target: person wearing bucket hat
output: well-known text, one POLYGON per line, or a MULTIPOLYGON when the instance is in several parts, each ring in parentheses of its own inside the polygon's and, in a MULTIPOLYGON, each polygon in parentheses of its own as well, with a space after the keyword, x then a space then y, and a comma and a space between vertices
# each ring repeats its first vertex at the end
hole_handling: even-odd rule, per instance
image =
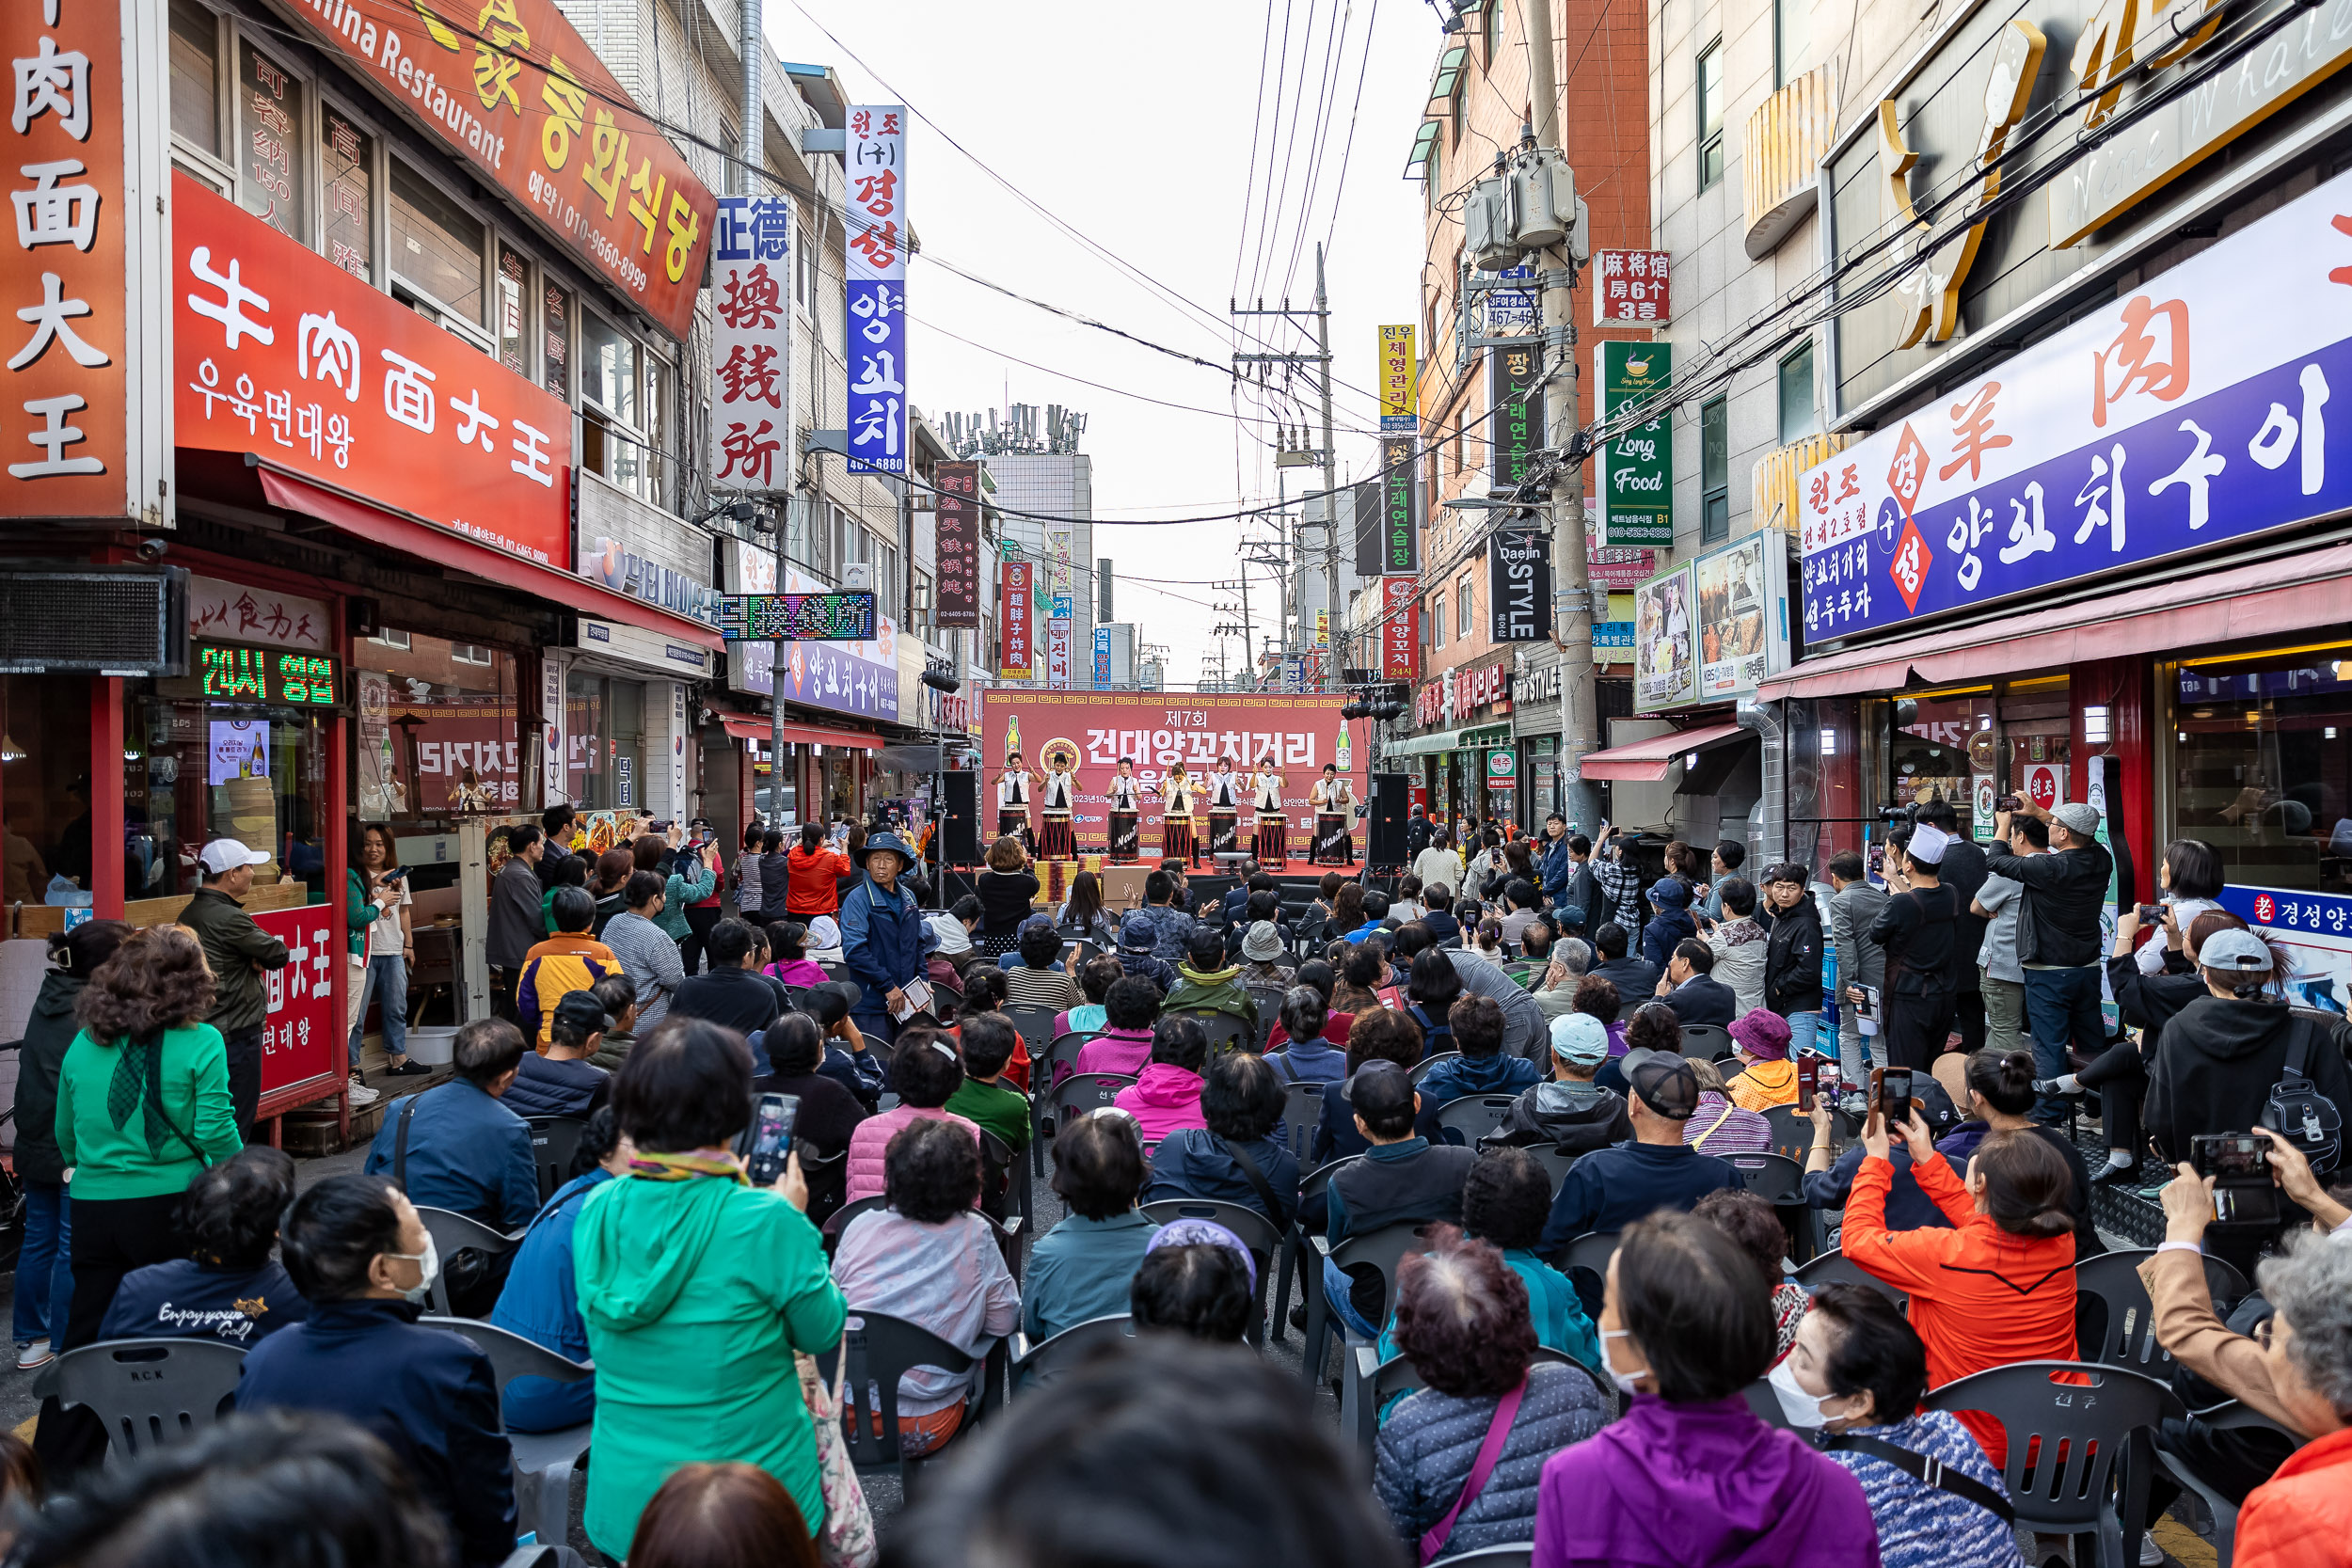
POLYGON ((1610 1055, 1609 1029, 1597 1016, 1571 1012, 1552 1021, 1549 1029, 1550 1078, 1522 1091, 1488 1142, 1518 1147, 1552 1143, 1565 1154, 1579 1155, 1622 1141, 1633 1134, 1625 1098, 1614 1090, 1595 1085, 1594 1076, 1610 1055))
POLYGON ((1744 1178, 1727 1161, 1698 1151, 1685 1141, 1685 1127, 1697 1110, 1701 1089, 1690 1062, 1662 1052, 1629 1052, 1621 1063, 1631 1091, 1627 1105, 1634 1140, 1584 1154, 1564 1177, 1536 1250, 1546 1256, 1590 1230, 1616 1230, 1658 1210, 1690 1211, 1707 1193, 1726 1188, 1744 1190, 1744 1178))
MULTIPOLYGON (((2085 801, 2064 801, 2045 813, 2026 802, 2022 809, 2049 824, 2049 852, 2028 856, 2014 852, 2010 813, 1995 813, 1994 840, 1987 847, 1987 869, 2024 887, 2027 912, 2019 922, 2017 957, 2023 969, 2027 1028, 2032 1037, 2038 1079, 2054 1079, 2068 1071, 2070 1045, 2094 1057, 2106 1047, 2102 1005, 2103 911, 2114 860, 2097 838, 2101 813, 2085 801)), ((2067 1105, 2058 1097, 2043 1096, 2032 1113, 2039 1123, 2057 1125, 2067 1121, 2067 1105)))
POLYGON ((1243 937, 1240 949, 1243 965, 1241 977, 1244 984, 1251 987, 1287 989, 1295 979, 1295 968, 1283 961, 1288 954, 1279 928, 1271 918, 1251 922, 1243 937))
POLYGON ((1741 1108, 1760 1113, 1779 1105, 1794 1105, 1798 1097, 1796 1067, 1790 1059, 1791 1033, 1788 1021, 1761 1006, 1745 1013, 1727 1027, 1742 1069, 1727 1077, 1728 1099, 1741 1108))
POLYGON ((872 1042, 887 1044, 895 1040, 901 1015, 910 1016, 929 1000, 921 912, 911 892, 899 885, 904 873, 916 863, 914 853, 897 833, 886 830, 869 836, 854 852, 863 875, 842 902, 838 917, 844 965, 850 969, 865 992, 854 1015, 861 1032, 872 1042))

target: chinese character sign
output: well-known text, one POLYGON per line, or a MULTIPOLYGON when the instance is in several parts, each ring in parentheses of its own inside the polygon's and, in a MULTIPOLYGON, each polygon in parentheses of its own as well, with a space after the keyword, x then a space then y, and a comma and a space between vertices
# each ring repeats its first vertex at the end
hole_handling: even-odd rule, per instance
POLYGON ((977 628, 980 624, 981 567, 980 508, 978 498, 978 465, 971 461, 940 464, 935 470, 934 523, 937 577, 936 621, 941 629, 977 628))
MULTIPOLYGON (((1611 546, 1673 546, 1671 414, 1631 429, 1602 445, 1597 455, 1601 542, 1611 546)), ((1602 341, 1596 348, 1600 410, 1605 417, 1653 396, 1670 385, 1672 347, 1665 343, 1602 341)))
POLYGON ((1502 642, 1547 641, 1552 634, 1552 596, 1549 536, 1532 528, 1502 528, 1488 540, 1488 602, 1490 612, 1489 641, 1502 642))
POLYGON ((1379 387, 1381 402, 1380 429, 1412 434, 1417 428, 1417 393, 1416 328, 1410 324, 1379 327, 1379 387))
POLYGON ((1000 675, 1009 680, 1028 680, 1034 674, 1033 634, 1033 565, 1026 562, 1006 562, 1000 566, 999 601, 1002 621, 1000 675))
POLYGON ((542 227, 676 340, 690 335, 715 214, 714 199, 666 136, 646 118, 552 0, 410 0, 409 4, 361 7, 347 0, 294 0, 285 8, 387 96, 403 102, 467 164, 533 214, 542 227))
POLYGON ((1382 579, 1382 672, 1384 679, 1410 681, 1417 676, 1420 640, 1418 619, 1418 580, 1409 577, 1392 577, 1382 579))
POLYGON ((191 179, 174 177, 173 274, 175 442, 180 447, 240 453, 432 522, 506 552, 562 568, 570 565, 571 411, 563 402, 191 179))
POLYGON ((340 972, 345 985, 353 983, 325 905, 258 912, 253 919, 262 929, 286 943, 291 961, 283 968, 267 973, 261 1085, 264 1106, 278 1091, 311 1085, 316 1092, 328 1092, 343 1060, 342 1011, 334 1002, 333 986, 340 972))
POLYGON ((723 639, 799 641, 866 641, 875 639, 878 629, 877 596, 868 591, 810 594, 726 594, 718 600, 718 626, 723 639))
POLYGON ((2352 507, 2352 462, 2329 462, 2333 392, 2352 376, 2352 176, 2339 176, 2015 356, 1810 468, 1798 481, 1806 641, 1826 641, 2006 599, 2253 535, 2352 507))
POLYGON ((1659 325, 1671 320, 1670 285, 1671 253, 1661 250, 1597 250, 1591 260, 1596 325, 1659 325))
POLYGON ((789 198, 780 193, 719 198, 713 236, 711 284, 714 322, 712 355, 713 379, 709 415, 710 467, 713 490, 764 492, 787 486, 799 455, 788 449, 793 430, 790 358, 793 209, 789 198))
POLYGON ((905 162, 905 111, 901 105, 862 105, 849 109, 846 143, 849 241, 845 260, 849 467, 851 472, 905 473, 908 424, 905 243, 908 222, 905 162))

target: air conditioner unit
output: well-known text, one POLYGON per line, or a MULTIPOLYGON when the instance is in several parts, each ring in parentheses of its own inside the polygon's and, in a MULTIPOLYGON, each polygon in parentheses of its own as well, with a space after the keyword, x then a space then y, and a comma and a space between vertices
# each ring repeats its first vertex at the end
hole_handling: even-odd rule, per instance
POLYGON ((1510 212, 1510 182, 1501 176, 1479 182, 1473 187, 1464 210, 1465 246, 1475 267, 1490 272, 1506 270, 1518 263, 1522 247, 1513 240, 1510 212))
POLYGON ((1548 248, 1566 241, 1573 219, 1575 198, 1573 171, 1561 152, 1551 149, 1536 149, 1517 155, 1511 171, 1514 226, 1512 239, 1525 248, 1548 248))

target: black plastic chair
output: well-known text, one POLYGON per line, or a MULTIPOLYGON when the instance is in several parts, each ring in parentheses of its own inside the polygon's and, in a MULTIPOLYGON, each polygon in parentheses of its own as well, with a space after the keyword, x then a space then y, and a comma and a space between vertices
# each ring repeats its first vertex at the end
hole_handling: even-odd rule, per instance
MULTIPOLYGON (((1428 1386, 1409 1360, 1401 1354, 1375 1365, 1375 1347, 1366 1345, 1355 1347, 1351 1385, 1343 1396, 1341 1432, 1352 1434, 1369 1456, 1376 1439, 1380 1410, 1395 1394, 1421 1390, 1428 1386)), ((1531 1366, 1558 1365, 1571 1368, 1594 1385, 1605 1412, 1604 1422, 1614 1419, 1619 1410, 1615 1386, 1565 1353, 1538 1345, 1531 1358, 1531 1366)))
POLYGON ((1458 1143, 1473 1148, 1484 1138, 1501 1127, 1517 1102, 1517 1095, 1504 1093, 1466 1095, 1450 1101, 1438 1109, 1438 1117, 1440 1127, 1450 1133, 1458 1134, 1458 1143))
MULTIPOLYGON (((560 1541, 567 1531, 573 1473, 588 1451, 593 1422, 585 1422, 554 1433, 507 1433, 513 1455, 519 1530, 536 1531, 541 1541, 560 1541)), ((473 1320, 429 1317, 422 1323, 460 1334, 488 1357, 501 1398, 508 1384, 520 1376, 542 1376, 560 1383, 574 1383, 594 1376, 594 1365, 577 1363, 516 1333, 473 1320)))
POLYGON ((1533 1549, 1532 1544, 1503 1544, 1442 1559, 1451 1568, 1531 1568, 1533 1549))
POLYGON ((1833 1249, 1822 1253, 1798 1268, 1793 1276, 1797 1282, 1809 1290, 1826 1282, 1854 1283, 1869 1286, 1887 1297, 1907 1313, 1908 1293, 1869 1274, 1839 1250, 1833 1249))
POLYGON ((1027 1049, 1031 1061, 1031 1077, 1035 1083, 1035 1065, 1056 1037, 1054 1022, 1058 1014, 1051 1011, 1025 1008, 1017 1009, 1007 1007, 1004 1014, 1013 1024, 1027 1049))
POLYGON ((1722 1156, 1740 1173, 1748 1190, 1777 1207, 1803 1204, 1803 1169, 1797 1162, 1775 1152, 1743 1152, 1722 1156))
POLYGON ((1164 1226, 1186 1218, 1208 1221, 1222 1226, 1239 1237, 1255 1258, 1257 1280, 1256 1311, 1247 1338, 1253 1344, 1263 1344, 1265 1310, 1277 1260, 1283 1244, 1283 1231, 1255 1209, 1238 1203, 1186 1197, 1162 1200, 1142 1205, 1139 1211, 1146 1218, 1164 1226))
POLYGON ((450 1263, 464 1252, 475 1252, 496 1261, 517 1247, 525 1231, 518 1229, 511 1234, 499 1232, 469 1216, 431 1206, 416 1205, 416 1212, 428 1232, 442 1265, 428 1291, 428 1303, 434 1314, 456 1317, 450 1295, 450 1263))
POLYGON ((2074 1562, 2121 1568, 2136 1562, 2153 1461, 2153 1433, 2163 1419, 2185 1415, 2182 1402, 2162 1382, 2119 1368, 2063 1361, 2029 1361, 1999 1367, 1956 1380, 1929 1394, 1924 1409, 1982 1413, 1999 1421, 2006 1434, 2005 1481, 2021 1530, 2075 1536, 2074 1562))
POLYGON ((1245 1047, 1254 1043, 1249 1022, 1232 1014, 1208 1009, 1182 1009, 1163 1016, 1191 1019, 1200 1024, 1206 1036, 1209 1049, 1214 1052, 1245 1047))
MULTIPOLYGON (((2137 1273, 2139 1265, 2154 1256, 2153 1249, 2113 1251, 2076 1263, 2077 1290, 2101 1303, 2105 1323, 2095 1343, 2085 1334, 2077 1347, 2084 1359, 2143 1373, 2160 1380, 2169 1379, 2175 1358, 2156 1341, 2152 1301, 2137 1273)), ((2209 1292, 2214 1298, 2217 1316, 2226 1315, 2230 1306, 2223 1304, 2233 1282, 2243 1285, 2242 1277, 2228 1264, 2209 1256, 2203 1259, 2209 1292)))
POLYGON ((1461 1056, 1460 1051, 1445 1051, 1427 1056, 1410 1069, 1410 1078, 1418 1085, 1441 1063, 1458 1061, 1461 1056))
POLYGON ((1290 1289, 1295 1276, 1299 1282, 1301 1302, 1311 1302, 1319 1285, 1319 1268, 1314 1281, 1307 1280, 1306 1258, 1311 1251, 1304 1222, 1311 1199, 1325 1193, 1334 1173, 1359 1154, 1341 1157, 1307 1173, 1300 1180, 1299 1216, 1285 1235, 1278 1267, 1272 1330, 1275 1338, 1283 1338, 1287 1327, 1290 1289))
POLYGON ((996 1134, 984 1128, 978 1131, 983 1165, 983 1209, 993 1219, 1028 1219, 1031 1213, 1032 1190, 1029 1165, 996 1134))
POLYGON ((887 1197, 882 1195, 876 1195, 844 1204, 826 1219, 819 1229, 828 1257, 837 1246, 842 1234, 850 1223, 864 1213, 887 1207, 887 1197))
POLYGON ((1525 1147, 1524 1151, 1535 1159, 1546 1171, 1552 1192, 1556 1196, 1568 1171, 1581 1155, 1566 1152, 1557 1145, 1539 1145, 1525 1147))
POLYGON ((1309 1161, 1314 1134, 1321 1122, 1327 1082, 1304 1082, 1286 1085, 1286 1101, 1283 1119, 1289 1151, 1304 1169, 1309 1161))
POLYGON ((571 1176, 585 1122, 568 1117, 525 1117, 537 1172, 540 1201, 544 1205, 571 1176))
POLYGON ((1120 1091, 1136 1084, 1136 1078, 1118 1074, 1089 1073, 1073 1075, 1052 1089, 1047 1099, 1052 1119, 1057 1127, 1065 1124, 1068 1118, 1111 1105, 1120 1091))
POLYGON ((1812 1148, 1814 1133, 1810 1117, 1790 1105, 1777 1105, 1770 1108, 1763 1113, 1770 1127, 1772 1151, 1796 1163, 1801 1171, 1812 1148))
POLYGON ((1781 1406, 1777 1394, 1767 1379, 1757 1378, 1740 1390, 1752 1412, 1767 1424, 1780 1430, 1794 1431, 1781 1406))
POLYGON ((848 1360, 842 1418, 846 1441, 854 1465, 894 1468, 899 1477, 903 1496, 911 1497, 918 1470, 961 1439, 995 1404, 1009 1348, 1001 1339, 991 1346, 984 1358, 968 1354, 908 1320, 852 1307, 842 1334, 848 1360), (949 1444, 930 1455, 909 1458, 901 1454, 898 1402, 899 1379, 916 1366, 936 1368, 955 1375, 982 1369, 972 1409, 949 1444), (878 1433, 874 1413, 880 1410, 878 1433))
MULTIPOLYGON (((1333 1247, 1320 1236, 1312 1238, 1311 1253, 1301 1266, 1314 1269, 1320 1283, 1322 1260, 1327 1258, 1344 1272, 1356 1266, 1368 1265, 1378 1271, 1383 1282, 1382 1308, 1374 1321, 1384 1324, 1395 1306, 1397 1263, 1406 1252, 1426 1250, 1430 1243, 1423 1233, 1427 1222, 1402 1222, 1346 1238, 1333 1247)), ((1321 1377, 1329 1338, 1338 1323, 1324 1290, 1318 1289, 1310 1299, 1303 1359, 1304 1373, 1311 1386, 1321 1377)))
POLYGON ((1607 1269, 1620 1241, 1620 1231, 1594 1231, 1578 1236, 1546 1260, 1568 1277, 1577 1290, 1589 1319, 1597 1322, 1603 1303, 1607 1269))
POLYGON ((1263 1053, 1286 993, 1282 988, 1253 986, 1246 989, 1256 1007, 1259 1021, 1254 1048, 1263 1053))
POLYGON ((209 1338, 153 1338, 102 1341, 63 1353, 36 1385, 36 1393, 56 1395, 63 1405, 81 1405, 90 1410, 106 1431, 111 1464, 125 1465, 142 1459, 155 1449, 189 1441, 230 1413, 246 1348, 209 1338))
POLYGON ((1012 1337, 1007 1395, 1032 1390, 1103 1354, 1107 1346, 1124 1346, 1136 1335, 1132 1318, 1125 1313, 1096 1318, 1073 1325, 1042 1340, 1032 1343, 1019 1331, 1012 1337))
MULTIPOLYGON (((2165 1448, 2161 1432, 2156 1438, 2155 1460, 2163 1471, 2201 1502, 2214 1520, 2213 1544, 2218 1568, 2232 1568, 2236 1525, 2241 1504, 2232 1501, 2179 1456, 2165 1448)), ((2260 1430, 2275 1433, 2299 1448, 2307 1439, 2234 1400, 2196 1413, 2194 1418, 2214 1430, 2260 1430)))
POLYGON ((1685 1025, 1682 1029, 1681 1054, 1686 1057, 1720 1060, 1732 1054, 1735 1047, 1726 1028, 1717 1025, 1685 1025))

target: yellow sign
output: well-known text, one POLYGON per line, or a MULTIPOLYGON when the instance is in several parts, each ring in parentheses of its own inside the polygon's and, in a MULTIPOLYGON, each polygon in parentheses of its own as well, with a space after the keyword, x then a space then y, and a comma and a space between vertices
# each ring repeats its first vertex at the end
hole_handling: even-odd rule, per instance
POLYGON ((1379 329, 1379 379, 1382 430, 1411 431, 1417 428, 1417 366, 1414 325, 1383 325, 1379 329))
POLYGON ((1319 648, 1327 648, 1329 644, 1329 611, 1326 610, 1317 610, 1314 616, 1314 645, 1319 648))

